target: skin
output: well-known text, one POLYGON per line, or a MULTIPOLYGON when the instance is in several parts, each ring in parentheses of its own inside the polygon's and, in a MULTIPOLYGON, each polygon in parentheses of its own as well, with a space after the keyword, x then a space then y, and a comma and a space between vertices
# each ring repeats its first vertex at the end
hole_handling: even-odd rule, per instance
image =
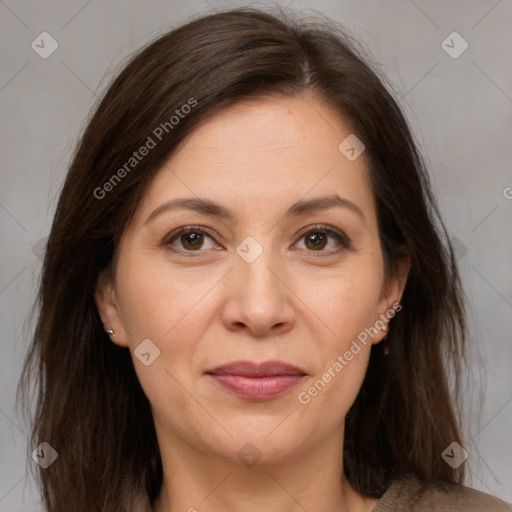
POLYGON ((350 126, 310 92, 292 97, 251 99, 226 108, 201 125, 189 136, 157 174, 122 237, 118 250, 114 280, 102 275, 96 288, 96 302, 105 328, 116 331, 112 341, 130 349, 137 375, 151 404, 164 470, 163 490, 153 506, 154 512, 216 511, 371 511, 378 501, 356 493, 344 476, 342 458, 345 416, 356 397, 364 378, 372 345, 380 342, 386 334, 382 328, 308 404, 299 403, 298 393, 309 388, 346 352, 361 331, 371 326, 401 298, 410 263, 401 261, 396 276, 386 276, 378 235, 376 212, 363 154, 351 163, 337 147, 351 133, 350 126), (276 398, 258 401, 238 397, 218 386, 204 371, 235 360, 281 360, 302 368, 307 374, 299 384, 276 398), (199 197, 213 200, 232 210, 233 220, 222 220, 184 209, 167 211, 144 223, 157 207, 175 197, 199 197), (292 203, 335 193, 355 203, 364 213, 364 221, 349 208, 336 207, 284 220, 283 214, 292 203), (349 249, 330 236, 318 248, 305 235, 317 224, 325 224, 344 233, 351 240, 349 249), (186 234, 171 241, 168 235, 179 227, 192 225, 209 229, 212 234, 193 246, 186 234), (144 339, 149 339, 160 349, 160 356, 146 367, 132 353, 144 339), (253 263, 247 263, 235 250, 247 236, 253 237, 264 251, 253 263), (241 463, 236 453, 250 441, 261 457, 253 467, 241 463))

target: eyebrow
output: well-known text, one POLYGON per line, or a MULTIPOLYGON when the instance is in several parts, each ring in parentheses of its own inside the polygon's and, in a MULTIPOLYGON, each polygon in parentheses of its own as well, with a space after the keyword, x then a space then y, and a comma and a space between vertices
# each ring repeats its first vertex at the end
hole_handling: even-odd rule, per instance
MULTIPOLYGON (((232 220, 235 216, 228 208, 205 198, 175 198, 164 203, 156 208, 145 221, 145 225, 161 214, 172 210, 181 209, 185 209, 199 213, 208 216, 225 220, 232 220)), ((292 217, 297 217, 332 208, 339 207, 347 209, 358 215, 366 226, 366 219, 363 212, 359 206, 350 200, 335 194, 330 196, 325 196, 307 200, 300 200, 293 204, 285 213, 283 218, 288 219, 292 217)))

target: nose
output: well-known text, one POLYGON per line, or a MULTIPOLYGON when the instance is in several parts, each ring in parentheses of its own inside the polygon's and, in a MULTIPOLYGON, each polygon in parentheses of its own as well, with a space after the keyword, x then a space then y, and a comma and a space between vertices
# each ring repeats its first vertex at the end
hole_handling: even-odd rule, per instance
POLYGON ((272 258, 269 250, 265 250, 252 264, 235 254, 234 268, 229 272, 226 287, 226 299, 222 312, 222 319, 225 326, 228 330, 249 333, 253 336, 262 337, 269 337, 284 333, 292 329, 296 321, 296 314, 293 306, 294 296, 292 290, 293 286, 286 282, 286 274, 276 258, 272 258))

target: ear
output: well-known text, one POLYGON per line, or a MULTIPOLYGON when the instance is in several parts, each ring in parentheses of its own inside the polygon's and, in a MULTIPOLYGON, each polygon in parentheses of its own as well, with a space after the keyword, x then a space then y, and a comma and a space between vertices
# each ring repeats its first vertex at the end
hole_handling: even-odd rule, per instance
POLYGON ((381 341, 386 335, 389 329, 389 321, 402 307, 398 307, 406 285, 410 269, 411 263, 409 256, 405 255, 401 255, 395 260, 391 274, 386 277, 382 290, 378 310, 379 315, 375 323, 375 327, 380 330, 377 335, 373 337, 373 343, 375 344, 381 341))
POLYGON ((114 330, 115 336, 109 337, 114 343, 122 347, 127 347, 126 333, 124 329, 117 297, 113 278, 108 270, 100 273, 95 286, 94 295, 96 305, 105 331, 114 330))

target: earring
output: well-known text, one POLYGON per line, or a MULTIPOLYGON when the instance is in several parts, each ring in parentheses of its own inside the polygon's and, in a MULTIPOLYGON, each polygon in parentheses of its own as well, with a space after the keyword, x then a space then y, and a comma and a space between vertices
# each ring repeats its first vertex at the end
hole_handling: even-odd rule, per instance
POLYGON ((112 329, 108 329, 110 330, 104 331, 110 336, 115 337, 115 333, 112 329))

